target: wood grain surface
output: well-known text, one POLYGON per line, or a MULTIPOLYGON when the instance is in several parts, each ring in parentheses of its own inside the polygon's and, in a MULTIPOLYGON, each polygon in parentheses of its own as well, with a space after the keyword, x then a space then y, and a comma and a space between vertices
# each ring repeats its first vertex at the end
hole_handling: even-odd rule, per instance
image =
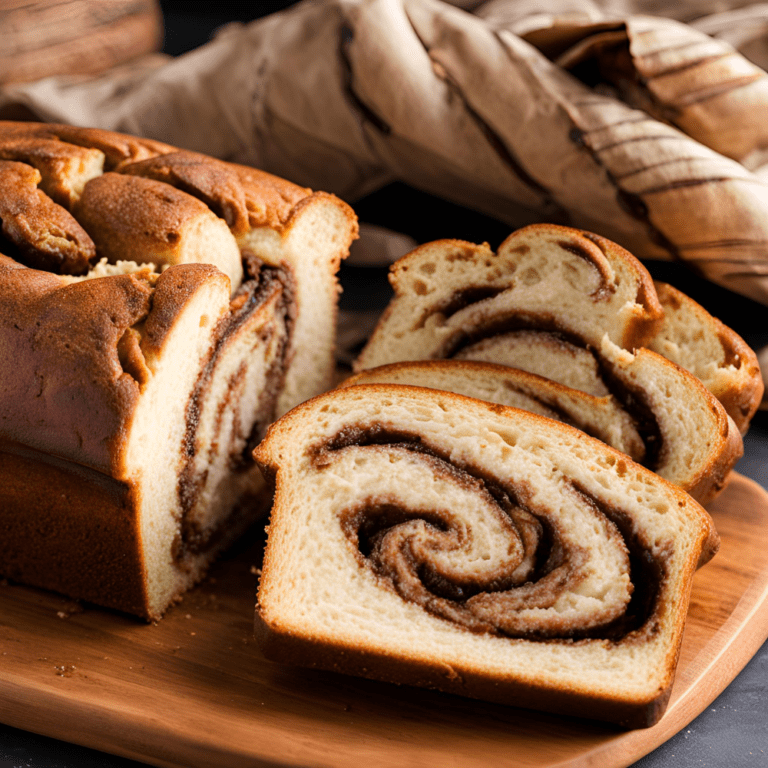
POLYGON ((7 0, 0 4, 0 26, 3 44, 0 48, 0 85, 26 82, 53 75, 92 75, 145 54, 159 50, 163 41, 163 20, 157 0, 18 0, 7 0))
POLYGON ((262 542, 257 532, 213 569, 209 578, 154 625, 17 584, 1 583, 0 592, 0 721, 13 726, 161 766, 326 766, 336 768, 399 766, 504 767, 628 766, 685 726, 724 689, 768 637, 768 495, 757 484, 738 475, 710 509, 723 539, 720 554, 697 573, 672 701, 664 718, 653 728, 624 733, 598 723, 538 713, 327 673, 282 667, 264 660, 252 640, 253 603, 262 542))

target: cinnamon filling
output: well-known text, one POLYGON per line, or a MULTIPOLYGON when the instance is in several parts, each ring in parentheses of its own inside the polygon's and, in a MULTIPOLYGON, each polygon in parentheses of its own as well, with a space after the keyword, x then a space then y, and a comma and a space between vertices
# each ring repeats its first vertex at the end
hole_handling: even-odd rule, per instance
MULTIPOLYGON (((577 335, 564 329, 558 325, 552 316, 521 312, 515 312, 501 317, 497 317, 468 331, 460 329, 450 338, 436 354, 437 358, 451 359, 468 347, 485 340, 521 331, 533 331, 547 334, 554 342, 560 342, 588 351, 597 362, 601 380, 609 392, 621 405, 634 421, 646 449, 642 464, 654 472, 660 465, 664 449, 664 442, 658 421, 640 387, 630 387, 611 372, 610 367, 598 352, 577 335)), ((576 424, 581 430, 589 432, 584 425, 576 424)), ((562 418, 567 424, 568 418, 562 418)), ((552 405, 544 403, 554 409, 552 405)))
POLYGON ((475 532, 461 517, 463 511, 405 503, 394 495, 372 494, 340 512, 339 522, 361 565, 374 571, 382 585, 434 615, 454 623, 468 631, 535 640, 626 639, 632 633, 653 631, 652 617, 657 608, 659 579, 664 576, 664 563, 653 558, 647 545, 634 531, 628 515, 590 495, 575 483, 569 486, 575 500, 592 515, 602 519, 611 545, 625 552, 632 591, 627 604, 601 610, 582 623, 572 617, 529 620, 527 615, 552 607, 565 592, 578 591, 590 553, 569 537, 552 511, 531 505, 532 494, 525 482, 500 482, 473 464, 458 463, 416 434, 374 423, 367 428, 349 427, 309 449, 308 457, 318 472, 328 467, 344 449, 366 448, 392 456, 404 453, 435 476, 442 476, 476 496, 508 537, 501 550, 512 553, 480 571, 445 566, 446 557, 470 545, 475 532))
MULTIPOLYGON (((247 279, 232 299, 230 312, 221 322, 217 331, 217 342, 199 376, 186 410, 186 427, 182 449, 183 463, 178 482, 177 489, 181 512, 179 535, 173 549, 175 561, 180 564, 187 555, 202 553, 216 545, 218 527, 202 529, 198 522, 190 519, 190 512, 196 505, 208 479, 208 469, 197 470, 194 460, 199 449, 198 430, 203 409, 219 361, 228 341, 275 293, 279 293, 278 314, 286 331, 266 372, 265 385, 259 396, 257 409, 258 417, 252 425, 244 448, 240 446, 234 431, 227 446, 215 443, 221 433, 224 417, 233 411, 236 423, 240 418, 237 394, 247 371, 247 362, 243 362, 228 380, 226 394, 217 402, 214 424, 214 450, 226 452, 229 469, 234 472, 244 472, 252 467, 251 453, 273 419, 275 406, 285 374, 286 356, 295 315, 293 280, 286 270, 266 265, 250 253, 244 255, 247 279)), ((267 323, 260 334, 259 343, 269 346, 279 329, 267 323)))

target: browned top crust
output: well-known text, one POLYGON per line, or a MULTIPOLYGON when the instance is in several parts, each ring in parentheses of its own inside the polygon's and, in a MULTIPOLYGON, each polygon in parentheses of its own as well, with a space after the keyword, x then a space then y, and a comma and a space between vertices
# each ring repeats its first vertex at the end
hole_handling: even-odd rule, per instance
MULTIPOLYGON (((240 256, 236 239, 256 227, 268 227, 281 233, 289 231, 300 202, 328 197, 254 169, 241 167, 161 143, 107 131, 52 124, 0 121, 0 253, 0 349, 3 359, 15 361, 0 370, 0 442, 16 443, 120 477, 127 432, 154 353, 159 353, 170 330, 185 305, 204 282, 230 279, 233 292, 239 283, 240 256), (75 282, 62 275, 82 275, 104 257, 109 262, 126 261, 175 266, 161 275, 129 265, 115 267, 110 277, 75 282), (229 261, 221 264, 209 260, 215 250, 229 261)), ((347 206, 333 198, 340 208, 352 215, 347 206)))
POLYGON ((59 124, 46 124, 23 122, 0 121, 0 140, 16 137, 55 139, 72 145, 97 149, 105 154, 105 170, 114 170, 123 164, 134 162, 158 155, 174 151, 174 147, 160 142, 99 129, 84 128, 59 124))
POLYGON ((15 364, 0 366, 0 440, 16 442, 121 478, 124 441, 141 389, 135 361, 127 360, 133 328, 145 320, 146 352, 159 348, 180 310, 198 286, 213 278, 226 280, 213 266, 201 264, 180 265, 158 277, 154 289, 147 273, 127 274, 69 284, 53 274, 26 268, 0 254, 0 303, 5 310, 0 317, 0 348, 4 360, 13 360, 15 364))
POLYGON ((225 280, 223 274, 212 264, 177 264, 174 269, 163 272, 158 279, 153 296, 151 311, 146 318, 142 332, 142 354, 148 357, 158 353, 164 345, 166 338, 179 316, 179 311, 193 296, 200 284, 210 280, 225 280))
POLYGON ((299 201, 313 196, 312 191, 261 171, 229 163, 161 143, 107 131, 60 125, 0 121, 0 163, 18 164, 17 173, 5 179, 3 231, 27 265, 64 274, 82 274, 96 259, 148 261, 147 254, 158 264, 175 262, 175 245, 183 227, 201 215, 224 220, 235 239, 247 234, 250 229, 264 226, 284 232, 299 201), (32 220, 32 227, 14 221, 14 215, 32 220), (12 206, 24 206, 20 214, 12 206))
POLYGON ((192 196, 173 187, 154 180, 110 172, 95 178, 87 184, 74 213, 93 238, 99 253, 110 261, 131 260, 140 263, 151 261, 155 263, 167 263, 163 256, 180 242, 190 222, 199 217, 213 217, 207 206, 192 196))
POLYGON ((201 200, 221 218, 223 218, 236 235, 248 230, 248 220, 244 192, 236 176, 226 164, 197 153, 185 151, 179 151, 134 163, 126 166, 122 169, 123 173, 156 180, 181 190, 201 200))
POLYGON ((230 164, 191 151, 178 151, 127 165, 120 169, 122 173, 154 179, 171 185, 200 199, 220 217, 224 219, 236 237, 243 234, 250 228, 264 226, 279 228, 284 225, 296 203, 311 192, 291 183, 260 171, 230 164))
POLYGON ((97 149, 81 147, 56 140, 40 138, 16 137, 0 137, 0 159, 20 161, 37 168, 42 177, 41 187, 56 203, 69 207, 80 192, 77 183, 84 174, 94 175, 102 171, 104 160, 104 154, 97 149))
POLYGON ((0 218, 2 222, 2 232, 18 250, 19 259, 30 266, 66 274, 80 274, 87 271, 89 264, 96 257, 96 248, 91 238, 66 209, 54 203, 38 186, 42 178, 39 171, 26 163, 0 160, 0 218))
POLYGON ((296 205, 311 194, 311 189, 304 188, 255 168, 233 164, 228 164, 242 184, 251 227, 270 226, 278 229, 287 224, 291 212, 296 205))
POLYGON ((90 280, 67 285, 55 276, 23 267, 3 255, 0 259, 0 302, 4 309, 0 321, 0 346, 5 360, 14 360, 13 365, 0 366, 0 432, 5 438, 104 472, 115 470, 116 449, 135 406, 140 386, 120 365, 117 347, 123 333, 148 315, 152 291, 146 279, 130 275, 121 275, 109 280, 90 280))

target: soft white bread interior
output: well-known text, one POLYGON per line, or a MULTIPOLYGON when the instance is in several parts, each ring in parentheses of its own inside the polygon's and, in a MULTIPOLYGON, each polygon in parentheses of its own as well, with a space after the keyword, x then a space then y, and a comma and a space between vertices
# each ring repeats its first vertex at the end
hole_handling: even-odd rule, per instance
POLYGON ((493 363, 464 360, 429 360, 395 363, 361 371, 342 381, 340 387, 377 383, 405 384, 452 392, 507 406, 518 408, 570 424, 627 454, 635 461, 642 462, 646 452, 645 445, 634 421, 611 395, 595 396, 563 385, 544 377, 519 369, 493 363))
POLYGON ((297 407, 272 426, 255 452, 256 460, 275 483, 275 497, 258 598, 257 637, 266 655, 275 660, 427 687, 499 702, 609 720, 630 727, 651 725, 663 714, 673 680, 693 573, 716 552, 718 540, 709 516, 689 495, 577 429, 531 413, 446 392, 391 384, 340 388, 297 407))
POLYGON ((587 342, 597 346, 606 333, 612 342, 629 349, 639 346, 652 335, 664 316, 649 274, 635 258, 617 245, 598 236, 565 227, 540 224, 514 231, 494 253, 487 245, 474 245, 463 241, 443 240, 423 245, 391 266, 390 279, 396 293, 370 340, 357 359, 356 370, 404 360, 452 357, 469 345, 510 332, 535 330, 545 331, 582 346, 587 342))
POLYGON ((215 555, 266 509, 262 479, 250 451, 279 412, 325 389, 332 378, 338 267, 357 231, 352 209, 332 195, 306 190, 276 177, 156 143, 112 133, 61 126, 0 122, 0 159, 0 212, 4 223, 0 261, 0 348, 17 363, 0 371, 0 574, 148 618, 156 618, 202 575, 215 555))

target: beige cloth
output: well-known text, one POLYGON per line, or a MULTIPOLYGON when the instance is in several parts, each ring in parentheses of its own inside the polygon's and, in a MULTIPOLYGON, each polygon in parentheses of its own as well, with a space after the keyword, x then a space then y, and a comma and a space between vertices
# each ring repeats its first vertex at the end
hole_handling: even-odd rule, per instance
POLYGON ((768 184, 762 179, 768 140, 768 76, 728 44, 729 40, 765 66, 766 6, 734 6, 724 14, 720 2, 673 4, 561 0, 540 13, 541 4, 526 0, 493 0, 469 12, 434 0, 309 0, 246 26, 229 27, 211 43, 175 60, 159 59, 87 82, 50 78, 0 93, 0 114, 13 114, 21 107, 44 120, 102 127, 146 136, 268 170, 306 186, 332 191, 351 201, 395 179, 499 218, 513 227, 538 220, 573 224, 612 238, 643 258, 681 258, 720 284, 768 304, 768 184), (675 13, 692 24, 634 14, 637 10, 675 13))

